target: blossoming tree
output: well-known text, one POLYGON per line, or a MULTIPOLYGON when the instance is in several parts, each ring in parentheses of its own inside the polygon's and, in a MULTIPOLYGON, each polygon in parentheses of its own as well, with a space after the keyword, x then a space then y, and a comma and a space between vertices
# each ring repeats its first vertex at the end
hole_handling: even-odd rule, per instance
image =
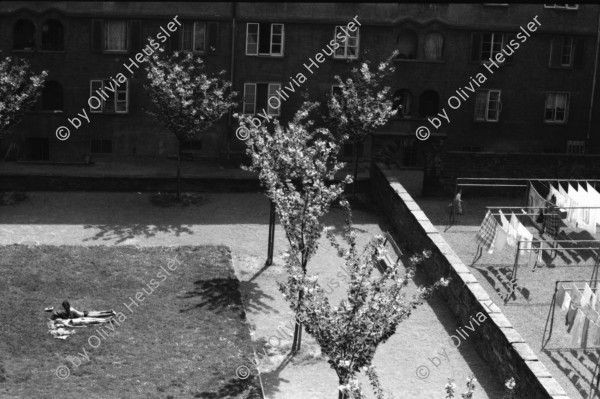
MULTIPOLYGON (((301 273, 306 273, 308 261, 318 248, 318 242, 323 230, 321 219, 329 210, 331 205, 343 193, 345 185, 352 181, 349 175, 343 181, 334 182, 335 174, 345 165, 336 159, 340 148, 328 130, 324 128, 313 128, 314 122, 307 119, 310 112, 319 106, 319 103, 306 101, 285 128, 276 119, 272 123, 272 130, 265 124, 255 127, 251 122, 252 116, 238 116, 241 125, 248 129, 247 152, 251 159, 251 165, 243 168, 258 173, 267 195, 275 205, 275 209, 290 246, 290 254, 298 263, 301 273)), ((300 350, 302 326, 297 322, 295 329, 292 352, 300 350)), ((302 292, 298 292, 298 300, 302 301, 302 292)))
POLYGON ((330 96, 327 103, 328 113, 324 118, 329 127, 339 140, 343 142, 350 141, 353 145, 353 185, 352 196, 355 197, 355 188, 358 171, 358 146, 362 143, 379 127, 385 125, 396 112, 393 108, 393 102, 389 97, 390 87, 384 85, 385 80, 395 71, 392 60, 399 53, 395 50, 388 59, 380 63, 376 70, 372 71, 371 62, 367 60, 361 63, 359 67, 353 67, 349 77, 344 80, 338 75, 334 76, 340 91, 330 96))
POLYGON ((413 257, 406 273, 402 275, 397 265, 386 268, 379 276, 372 276, 373 271, 385 254, 384 240, 382 236, 374 236, 360 254, 357 249, 356 236, 351 223, 351 214, 347 201, 343 199, 342 204, 346 207, 347 215, 343 236, 349 247, 344 248, 337 241, 331 230, 326 231, 328 237, 342 259, 350 277, 347 299, 340 302, 339 306, 332 307, 328 299, 318 281, 318 277, 306 275, 295 257, 287 257, 286 266, 288 273, 287 281, 280 283, 280 288, 298 319, 302 320, 308 333, 319 343, 322 353, 328 357, 328 362, 337 374, 339 382, 339 398, 365 398, 356 376, 362 369, 367 374, 378 399, 383 399, 383 391, 379 383, 372 361, 378 346, 394 334, 398 324, 409 317, 413 309, 422 302, 436 288, 441 285, 447 285, 447 280, 441 280, 426 288, 419 288, 418 292, 409 300, 402 291, 413 278, 416 264, 420 261, 420 257, 413 257), (298 301, 300 294, 304 295, 304 301, 298 301))
POLYGON ((181 151, 182 143, 195 138, 205 131, 237 104, 234 102, 235 92, 230 92, 231 83, 223 77, 225 70, 209 77, 205 72, 205 64, 201 57, 188 53, 187 54, 176 52, 169 56, 164 56, 164 50, 162 49, 148 57, 148 61, 145 66, 149 82, 144 86, 156 107, 156 111, 147 111, 154 116, 161 125, 173 133, 178 138, 177 191, 177 200, 181 195, 181 151))
POLYGON ((44 86, 44 81, 48 74, 46 70, 37 75, 30 70, 30 64, 27 60, 15 59, 8 57, 0 61, 0 139, 7 134, 9 130, 23 119, 24 114, 34 106, 44 86))

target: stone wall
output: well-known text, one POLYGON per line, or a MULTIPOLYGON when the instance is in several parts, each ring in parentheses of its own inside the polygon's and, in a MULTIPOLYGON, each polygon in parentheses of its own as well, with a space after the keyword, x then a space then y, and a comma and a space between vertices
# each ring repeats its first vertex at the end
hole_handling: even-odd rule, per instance
POLYGON ((532 350, 503 314, 499 307, 491 303, 491 299, 477 280, 456 254, 413 199, 396 179, 391 171, 385 170, 385 165, 375 163, 371 169, 372 195, 385 213, 394 227, 399 244, 408 248, 431 251, 432 255, 425 263, 426 273, 436 280, 442 277, 451 278, 451 282, 443 292, 448 304, 458 319, 460 324, 468 324, 469 317, 483 311, 487 318, 469 338, 476 348, 481 357, 495 369, 503 380, 514 377, 520 389, 520 397, 530 399, 568 399, 567 394, 539 360, 532 350))

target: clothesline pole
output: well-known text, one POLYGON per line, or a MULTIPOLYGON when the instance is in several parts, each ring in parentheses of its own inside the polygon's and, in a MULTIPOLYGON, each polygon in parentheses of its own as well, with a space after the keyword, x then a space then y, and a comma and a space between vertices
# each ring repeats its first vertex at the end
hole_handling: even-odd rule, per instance
POLYGON ((555 288, 550 306, 543 335, 542 340, 542 345, 541 350, 544 350, 551 337, 555 314, 555 308, 556 298, 558 287, 559 281, 555 281, 555 288), (548 333, 548 338, 546 342, 544 342, 549 321, 550 321, 550 330, 548 333))

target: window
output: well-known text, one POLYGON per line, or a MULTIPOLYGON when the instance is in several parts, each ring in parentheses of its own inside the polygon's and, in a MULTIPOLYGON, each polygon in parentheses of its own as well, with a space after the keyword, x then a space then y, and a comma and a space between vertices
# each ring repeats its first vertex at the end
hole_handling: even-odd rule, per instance
POLYGON ((97 52, 118 53, 137 52, 141 50, 142 43, 141 40, 141 22, 136 20, 92 20, 91 27, 91 52, 97 52))
POLYGON ((544 121, 552 123, 566 123, 568 115, 569 97, 569 93, 546 93, 545 106, 544 121))
POLYGON ((42 101, 42 111, 48 111, 63 110, 63 94, 62 87, 59 82, 53 81, 47 81, 42 91, 41 97, 42 101))
POLYGON ((478 90, 476 94, 475 111, 475 121, 498 122, 501 110, 501 90, 478 90))
POLYGON ((278 83, 246 83, 244 87, 243 110, 243 114, 250 115, 259 114, 265 112, 269 115, 276 116, 280 116, 280 111, 281 107, 276 108, 272 105, 276 105, 280 103, 268 101, 273 96, 278 97, 276 93, 282 86, 278 83))
POLYGON ((439 96, 437 92, 433 90, 426 90, 421 94, 419 102, 419 118, 425 118, 428 116, 433 116, 437 114, 439 109, 439 96))
POLYGON ((124 52, 128 50, 127 33, 127 21, 123 20, 107 20, 104 25, 105 29, 104 51, 115 51, 124 52))
POLYGON ((332 85, 331 88, 331 94, 332 96, 341 95, 343 94, 341 86, 337 85, 332 85))
POLYGON ((431 32, 426 35, 424 45, 424 51, 425 59, 430 60, 441 60, 443 51, 443 44, 444 38, 442 34, 438 32, 431 32))
POLYGON ((21 19, 15 23, 13 31, 13 50, 34 50, 35 46, 35 27, 33 23, 29 20, 21 19))
POLYGON ((572 154, 584 154, 585 152, 585 144, 586 144, 584 140, 570 140, 568 141, 567 142, 567 153, 572 154))
POLYGON ((30 153, 30 159, 36 161, 45 161, 49 160, 49 142, 48 138, 28 138, 27 141, 29 145, 30 153))
POLYGON ((577 10, 578 8, 578 4, 544 4, 545 9, 546 8, 559 9, 573 10, 577 10))
POLYGON ((472 62, 489 62, 490 57, 497 64, 496 54, 503 53, 502 55, 508 63, 512 62, 512 58, 515 51, 512 47, 505 46, 512 40, 516 38, 515 34, 492 33, 482 33, 478 32, 472 34, 471 59, 472 62))
POLYGON ((399 59, 417 59, 417 47, 418 39, 417 35, 414 31, 408 30, 404 30, 398 35, 397 40, 397 49, 399 53, 396 58, 399 59))
POLYGON ((552 38, 551 46, 549 67, 558 68, 568 68, 572 67, 581 68, 583 65, 583 39, 579 39, 571 36, 560 36, 552 38))
POLYGON ((90 99, 92 96, 99 100, 89 99, 90 111, 92 113, 128 113, 129 109, 129 81, 122 83, 118 86, 111 80, 90 80, 90 99))
POLYGON ((394 110, 397 110, 396 117, 405 118, 410 118, 411 116, 412 95, 410 91, 406 89, 399 89, 394 94, 394 100, 392 106, 394 110))
POLYGON ((96 154, 108 154, 112 153, 112 140, 108 139, 92 139, 91 142, 91 153, 96 154))
POLYGON ((284 52, 284 24, 252 23, 247 23, 246 48, 246 55, 258 55, 279 56, 283 56, 284 52))
POLYGON ((183 22, 181 34, 181 50, 184 51, 195 52, 199 52, 203 53, 205 51, 206 39, 206 23, 204 22, 194 21, 196 22, 183 22))
POLYGON ((51 19, 42 24, 42 50, 47 51, 64 51, 64 32, 63 25, 58 20, 51 19))
POLYGON ((343 59, 354 59, 358 58, 359 48, 359 28, 352 32, 344 26, 336 26, 334 32, 334 39, 339 45, 334 54, 334 58, 343 59), (344 37, 344 31, 342 31, 342 27, 346 30, 348 34, 344 37), (338 33, 342 38, 343 39, 338 38, 338 33))

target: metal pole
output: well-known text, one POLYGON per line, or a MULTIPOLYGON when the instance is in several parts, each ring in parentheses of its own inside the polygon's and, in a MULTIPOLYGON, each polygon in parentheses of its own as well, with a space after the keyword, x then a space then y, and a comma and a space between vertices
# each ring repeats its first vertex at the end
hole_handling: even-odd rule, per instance
POLYGON ((273 262, 274 241, 275 219, 275 205, 273 201, 270 201, 270 215, 269 222, 268 245, 268 250, 267 259, 265 265, 267 266, 271 266, 273 262))

